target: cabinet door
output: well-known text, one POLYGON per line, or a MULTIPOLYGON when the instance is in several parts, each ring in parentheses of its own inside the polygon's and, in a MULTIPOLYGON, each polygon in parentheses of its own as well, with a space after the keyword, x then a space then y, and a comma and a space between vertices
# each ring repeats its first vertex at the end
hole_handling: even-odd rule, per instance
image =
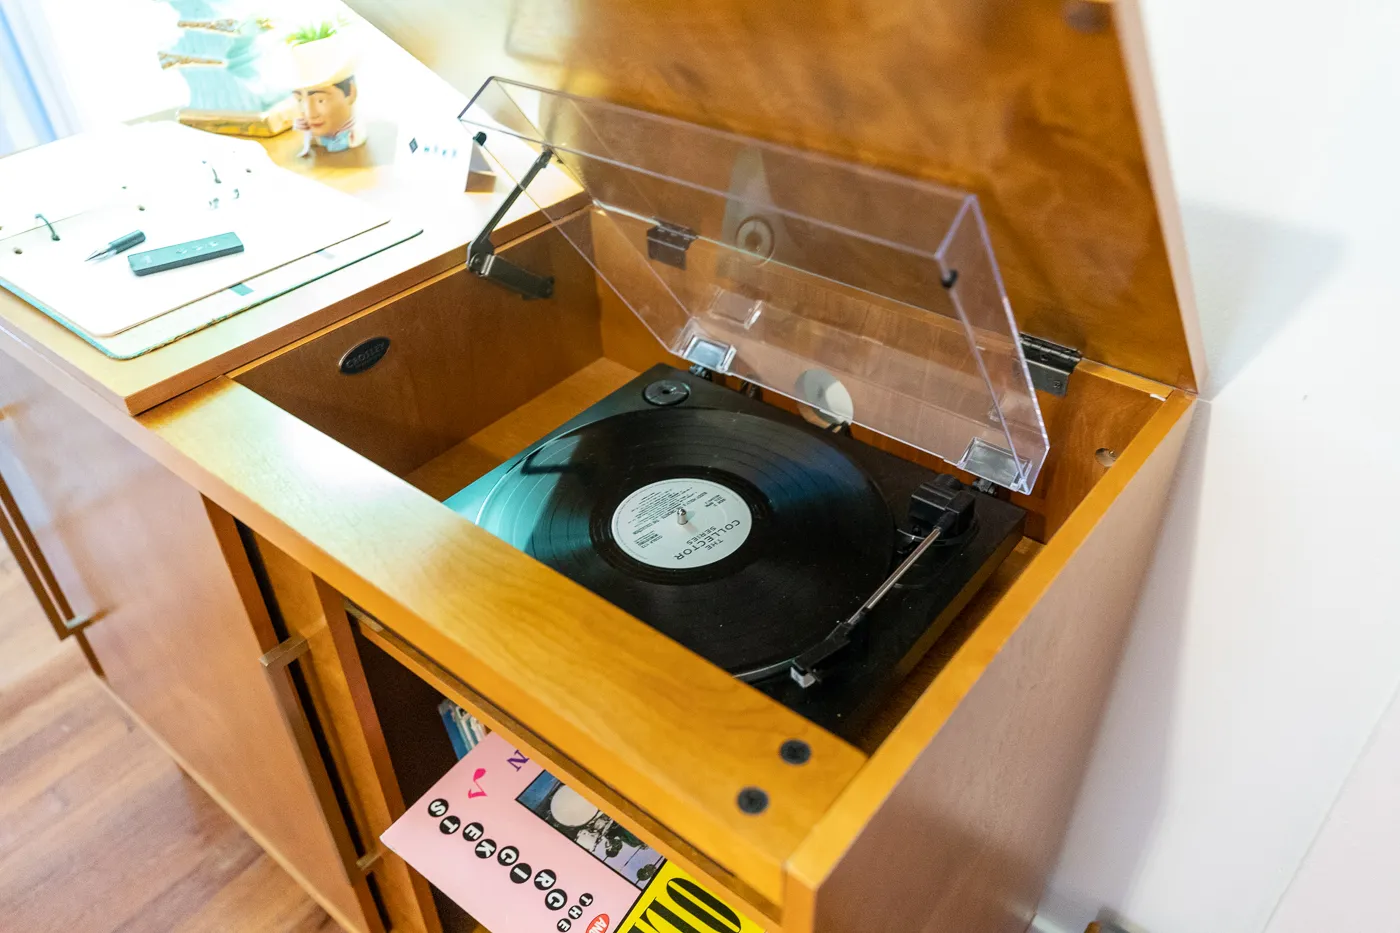
POLYGON ((155 736, 179 763, 348 929, 364 932, 379 924, 376 913, 364 910, 363 878, 353 885, 343 846, 344 822, 339 812, 324 807, 313 778, 322 762, 303 758, 288 722, 301 713, 278 680, 286 671, 266 671, 259 659, 278 643, 232 520, 182 481, 10 357, 0 353, 0 469, 15 505, 74 615, 95 617, 83 630, 110 689, 155 736))

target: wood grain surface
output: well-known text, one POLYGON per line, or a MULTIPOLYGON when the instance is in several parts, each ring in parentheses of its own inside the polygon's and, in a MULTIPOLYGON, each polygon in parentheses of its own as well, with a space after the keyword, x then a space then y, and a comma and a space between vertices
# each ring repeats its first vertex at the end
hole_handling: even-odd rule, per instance
POLYGON ((440 500, 450 497, 480 476, 511 457, 634 378, 637 372, 605 358, 599 358, 414 471, 405 479, 418 488, 440 500))
POLYGON ((336 933, 341 928, 135 725, 109 699, 74 644, 60 644, 44 622, 13 561, 0 550, 0 913, 3 929, 42 933, 336 933))
MULTIPOLYGON (((351 5, 462 91, 471 95, 490 74, 501 74, 948 184, 979 195, 1018 321, 1024 331, 1078 348, 1086 357, 1188 389, 1197 384, 1152 179, 1167 179, 1163 157, 1150 172, 1113 11, 1116 4, 1060 0, 815 0, 800 7, 727 0, 698 4, 636 0, 541 0, 500 5, 477 0, 351 0, 351 5)), ((1164 217, 1177 237, 1175 210, 1164 217)), ((894 208, 872 203, 872 213, 894 208)))
POLYGON ((302 420, 398 475, 409 472, 589 363, 601 355, 595 278, 585 259, 556 231, 549 228, 511 243, 510 260, 556 278, 553 298, 528 301, 463 269, 447 272, 234 373, 235 378, 302 420), (340 357, 364 340, 386 336, 391 342, 384 359, 367 371, 348 376, 339 370, 340 357))
MULTIPOLYGON (((256 547, 250 547, 235 518, 204 499, 211 524, 245 608, 255 636, 268 649, 259 657, 259 667, 293 746, 300 774, 281 774, 283 786, 299 787, 298 777, 308 786, 317 805, 299 817, 304 824, 318 824, 329 838, 336 857, 333 864, 316 852, 306 857, 321 859, 313 865, 317 875, 302 882, 315 885, 320 878, 329 878, 334 886, 329 893, 343 898, 341 887, 348 884, 355 907, 347 910, 343 904, 336 904, 333 912, 337 919, 356 933, 385 933, 385 925, 367 878, 357 865, 362 852, 358 849, 352 806, 342 806, 340 788, 332 772, 340 760, 323 750, 315 688, 302 689, 311 680, 302 666, 308 652, 300 648, 302 634, 285 630, 276 598, 254 564, 256 547)), ((301 878, 302 867, 293 862, 289 869, 301 878)), ((274 729, 261 738, 275 740, 279 737, 274 729)), ((222 705, 232 705, 234 698, 222 697, 222 705)), ((215 798, 222 800, 222 791, 214 790, 215 798)))
POLYGON ((13 556, 0 549, 0 691, 5 690, 54 657, 67 650, 48 626, 37 622, 43 617, 39 607, 32 597, 13 556))
POLYGON ((258 635, 200 494, 9 356, 0 356, 0 468, 75 612, 101 614, 84 632, 103 670, 106 684, 248 828, 350 929, 364 929, 359 906, 339 862, 327 824, 257 658, 276 643, 270 630, 258 635))
POLYGON ((14 559, 21 574, 55 634, 59 638, 71 637, 83 618, 74 614, 23 513, 0 472, 0 534, 14 559))
POLYGON ((673 826, 691 843, 768 897, 780 893, 783 861, 864 760, 862 754, 596 596, 465 521, 425 495, 229 379, 219 379, 141 417, 139 425, 184 476, 318 576, 390 625, 418 648, 518 718, 646 811, 673 826), (813 746, 813 759, 799 770, 781 762, 776 750, 787 738, 801 738, 813 746), (752 785, 765 788, 773 801, 763 814, 744 815, 734 802, 740 789, 752 785), (290 459, 314 469, 289 471, 275 466, 290 459), (596 677, 596 659, 606 657, 610 677, 596 677))
POLYGON ((1070 378, 1069 391, 1061 398, 1038 392, 1047 429, 1054 442, 1033 495, 1015 500, 1035 511, 1040 518, 1035 537, 1047 542, 1106 474, 1167 398, 1171 387, 1152 383, 1089 361, 1080 364, 1070 378))
POLYGON ((120 415, 103 398, 55 369, 45 358, 0 333, 0 348, 48 380, 78 406, 232 513, 326 582, 392 625, 423 651, 520 719, 636 805, 673 828, 693 846, 775 902, 782 891, 783 863, 864 760, 863 755, 598 598, 476 528, 412 487, 229 379, 217 379, 134 420, 120 415), (812 760, 799 770, 783 763, 776 751, 787 738, 803 738, 814 750, 812 760), (767 789, 771 803, 763 814, 747 815, 734 802, 747 785, 767 789), (593 659, 607 656, 614 677, 596 678, 593 659))
MULTIPOLYGON (((640 623, 463 522, 405 483, 232 380, 218 379, 133 421, 122 418, 84 388, 56 380, 80 405, 247 523, 289 556, 390 624, 425 655, 532 730, 574 762, 570 777, 599 780, 748 887, 787 919, 791 858, 841 810, 847 782, 861 770, 863 756, 712 668, 640 623), (768 757, 782 737, 802 736, 816 748, 819 767, 800 774, 768 757), (774 805, 757 819, 731 809, 738 788, 751 783, 769 790, 774 805), (590 658, 609 657, 616 678, 596 679, 590 658), (583 694, 569 685, 587 682, 583 694)), ((934 677, 931 694, 958 683, 967 688, 987 672, 994 654, 934 677)), ((1120 465, 1106 472, 1089 495, 1106 508, 1135 469, 1120 465)), ((862 822, 840 817, 828 838, 832 857, 860 833, 862 822)), ((1003 601, 988 618, 1002 623, 1029 604, 1007 610, 1003 601)), ((8 343, 6 349, 42 371, 45 362, 8 343)), ((1005 597, 1024 591, 1024 572, 1005 597)), ((928 700, 916 700, 907 722, 928 700)), ((889 734, 898 738, 907 723, 901 722, 889 734)), ((876 754, 888 755, 889 739, 876 754)))
POLYGON ((1126 449, 1118 463, 1039 553, 900 722, 791 861, 785 930, 836 933, 874 929, 976 930, 980 933, 1021 933, 1029 924, 1057 852, 1117 663, 1141 579, 1150 557, 1194 401, 1177 391, 1126 449), (908 884, 908 878, 938 879, 938 884, 908 884))

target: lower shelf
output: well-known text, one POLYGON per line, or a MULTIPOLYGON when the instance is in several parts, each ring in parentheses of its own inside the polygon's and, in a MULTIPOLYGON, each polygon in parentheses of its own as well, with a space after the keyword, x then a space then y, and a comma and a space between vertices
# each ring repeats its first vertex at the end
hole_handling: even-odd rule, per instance
MULTIPOLYGON (((618 818, 641 839, 715 891, 721 891, 751 917, 778 926, 780 910, 735 876, 675 835, 672 831, 600 782, 480 694, 367 615, 353 611, 358 620, 356 641, 405 802, 417 800, 458 760, 438 714, 438 703, 445 697, 465 709, 492 730, 508 736, 528 756, 544 764, 551 774, 569 774, 569 785, 596 806, 618 818)), ((434 891, 446 931, 458 931, 467 914, 434 891)))

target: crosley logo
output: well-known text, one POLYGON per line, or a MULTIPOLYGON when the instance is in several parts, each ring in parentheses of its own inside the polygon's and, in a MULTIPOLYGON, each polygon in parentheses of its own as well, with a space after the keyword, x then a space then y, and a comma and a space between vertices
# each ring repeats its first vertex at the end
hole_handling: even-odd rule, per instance
POLYGON ((586 929, 586 933, 606 933, 609 927, 610 919, 607 914, 600 914, 592 920, 586 929))
POLYGON ((381 336, 369 339, 353 347, 344 354, 339 363, 340 370, 347 375, 355 375, 366 371, 374 366, 386 355, 391 343, 389 338, 381 336))

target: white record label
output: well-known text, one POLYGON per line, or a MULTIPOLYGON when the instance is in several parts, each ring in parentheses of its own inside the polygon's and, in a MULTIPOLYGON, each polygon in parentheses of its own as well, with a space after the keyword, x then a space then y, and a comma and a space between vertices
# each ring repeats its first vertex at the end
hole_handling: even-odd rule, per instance
POLYGON ((654 567, 688 569, 709 565, 735 552, 748 537, 752 524, 751 510, 741 496, 726 486, 707 479, 678 478, 655 482, 639 488, 626 497, 615 510, 611 524, 614 541, 632 558, 654 567), (685 521, 680 521, 682 508, 685 521))

